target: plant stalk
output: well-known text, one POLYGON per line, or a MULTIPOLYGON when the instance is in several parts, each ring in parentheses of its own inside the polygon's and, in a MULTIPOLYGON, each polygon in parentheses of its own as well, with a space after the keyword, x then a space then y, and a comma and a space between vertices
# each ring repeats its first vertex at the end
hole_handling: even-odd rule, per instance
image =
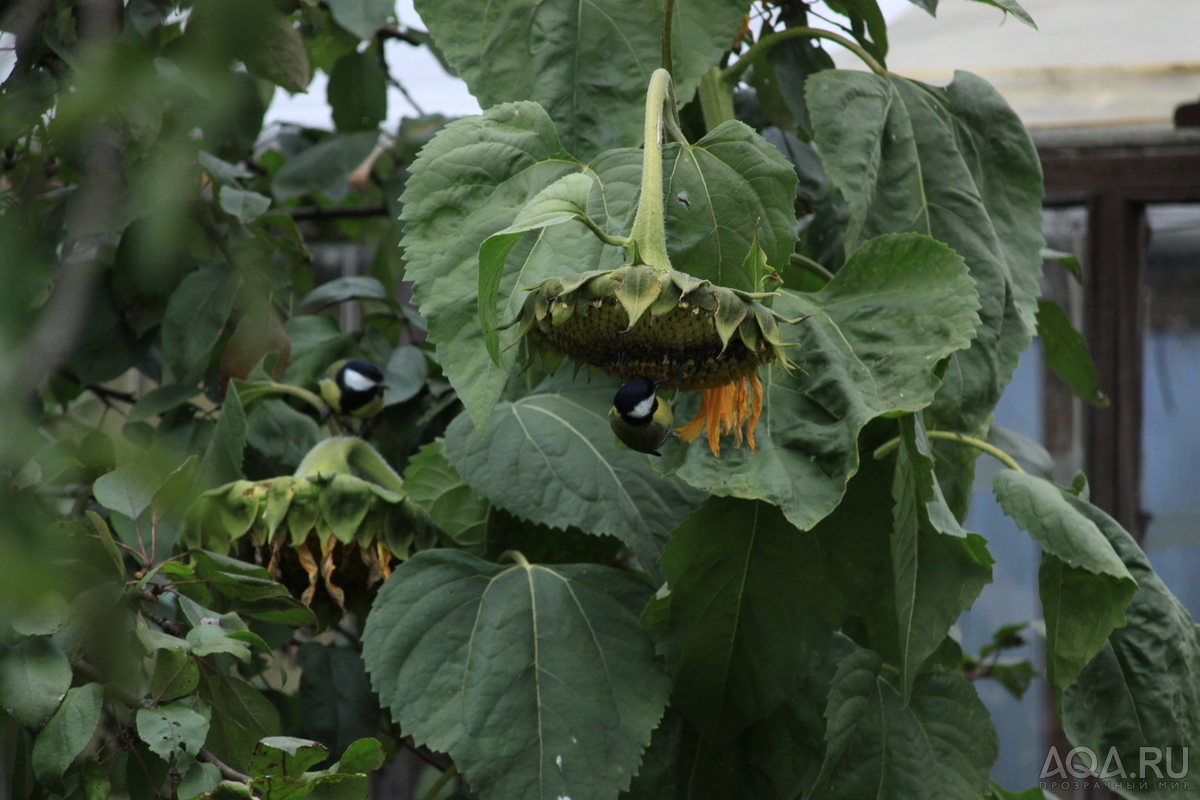
POLYGON ((817 38, 833 41, 852 51, 878 76, 887 79, 891 73, 856 42, 830 31, 808 27, 794 27, 765 35, 753 45, 734 63, 721 72, 721 77, 731 88, 757 58, 778 43, 791 38, 817 38))
POLYGON ((423 800, 436 800, 442 790, 451 779, 458 775, 458 771, 455 764, 451 764, 450 767, 443 772, 424 795, 423 800))
POLYGON ((502 553, 498 560, 510 559, 519 566, 527 570, 531 570, 531 565, 523 553, 517 550, 509 550, 502 553))
MULTIPOLYGON (((298 386, 271 381, 260 381, 253 387, 268 390, 265 394, 269 392, 290 395, 302 400, 310 405, 319 413, 326 410, 326 403, 315 394, 298 386)), ((261 395, 254 395, 247 402, 251 401, 261 395)))
POLYGON ((673 100, 672 81, 669 72, 660 68, 652 74, 647 94, 644 130, 643 170, 637 211, 630 236, 636 242, 639 262, 665 269, 671 268, 665 240, 662 151, 666 103, 673 100))
POLYGON ((818 262, 797 253, 790 254, 789 260, 792 264, 799 266, 828 282, 833 280, 834 274, 818 262))
POLYGON ((660 67, 669 72, 673 70, 673 38, 672 31, 675 0, 664 0, 662 24, 660 36, 660 67))
MULTIPOLYGON (((926 432, 927 438, 954 441, 973 447, 994 457, 1010 469, 1023 473, 1027 472, 1008 453, 983 440, 956 432, 932 430, 926 432)), ((883 459, 899 446, 901 439, 896 437, 877 448, 872 455, 876 459, 883 459)))

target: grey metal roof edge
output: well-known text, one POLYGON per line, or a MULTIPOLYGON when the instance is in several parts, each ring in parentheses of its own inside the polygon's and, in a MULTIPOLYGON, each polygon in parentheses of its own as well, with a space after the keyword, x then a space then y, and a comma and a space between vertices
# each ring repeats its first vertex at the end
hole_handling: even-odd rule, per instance
POLYGON ((1200 145, 1200 128, 1176 128, 1169 123, 1158 122, 1144 124, 1092 125, 1031 128, 1029 133, 1037 149, 1139 147, 1174 147, 1200 145))

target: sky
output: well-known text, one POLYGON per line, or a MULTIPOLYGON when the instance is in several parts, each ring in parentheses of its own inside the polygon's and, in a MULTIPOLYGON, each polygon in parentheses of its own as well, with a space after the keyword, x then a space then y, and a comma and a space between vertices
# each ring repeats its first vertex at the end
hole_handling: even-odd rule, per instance
MULTIPOLYGON (((413 46, 394 40, 387 44, 386 57, 393 75, 405 87, 417 108, 412 105, 395 89, 389 89, 387 127, 393 128, 402 117, 415 116, 421 111, 457 116, 479 113, 480 107, 461 80, 448 76, 426 48, 413 46)), ((314 127, 333 128, 326 98, 326 76, 317 73, 305 94, 291 95, 279 88, 267 116, 267 122, 278 121, 297 122, 314 127)), ((426 29, 411 0, 396 0, 396 13, 402 26, 426 29)), ((879 0, 879 5, 886 19, 891 20, 913 6, 909 0, 879 0)))
MULTIPOLYGON (((394 40, 387 43, 386 56, 394 76, 406 88, 412 103, 394 88, 389 90, 387 127, 394 127, 402 117, 416 116, 423 112, 460 116, 479 112, 479 105, 469 93, 462 81, 447 75, 426 48, 413 46, 394 40)), ((267 122, 285 121, 329 129, 333 127, 326 95, 326 76, 318 71, 305 93, 292 95, 279 88, 266 117, 267 122)), ((396 0, 396 12, 401 25, 426 29, 414 8, 412 0, 396 0)), ((0 33, 0 82, 7 77, 15 62, 10 34, 0 33)), ((910 0, 879 0, 879 6, 889 22, 912 6, 910 0)))

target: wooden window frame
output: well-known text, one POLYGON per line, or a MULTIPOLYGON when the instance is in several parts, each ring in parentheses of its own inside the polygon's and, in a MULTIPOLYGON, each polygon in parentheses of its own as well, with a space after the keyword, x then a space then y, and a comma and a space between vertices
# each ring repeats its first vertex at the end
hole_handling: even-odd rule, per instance
POLYGON ((1099 374, 1101 387, 1112 403, 1104 409, 1087 407, 1084 413, 1083 438, 1084 469, 1089 479, 1092 502, 1107 511, 1140 541, 1144 531, 1140 498, 1141 470, 1143 350, 1145 289, 1142 275, 1149 240, 1144 209, 1148 203, 1200 202, 1200 146, 1189 140, 1183 143, 1130 146, 1039 146, 1044 174, 1047 206, 1082 205, 1087 208, 1087 246, 1083 292, 1084 328, 1099 374))
MULTIPOLYGON (((1099 374, 1100 387, 1112 403, 1107 408, 1085 407, 1082 430, 1083 467, 1089 481, 1091 501, 1111 515, 1141 543, 1145 530, 1141 500, 1143 362, 1145 299, 1144 269, 1150 234, 1146 221, 1146 204, 1200 202, 1200 146, 1195 136, 1163 131, 1157 144, 1119 145, 1113 135, 1107 143, 1071 145, 1068 136, 1056 135, 1057 143, 1038 143, 1045 181, 1045 206, 1084 206, 1088 217, 1083 288, 1083 329, 1099 374)), ((1064 754, 1071 746, 1057 722, 1053 699, 1048 691, 1045 699, 1048 742, 1064 754)), ((1086 789, 1069 796, 1091 800, 1117 799, 1117 795, 1090 782, 1086 789)), ((1069 407, 1054 391, 1045 392, 1047 411, 1069 407)), ((1080 140, 1097 139, 1095 130, 1081 132, 1080 140)))

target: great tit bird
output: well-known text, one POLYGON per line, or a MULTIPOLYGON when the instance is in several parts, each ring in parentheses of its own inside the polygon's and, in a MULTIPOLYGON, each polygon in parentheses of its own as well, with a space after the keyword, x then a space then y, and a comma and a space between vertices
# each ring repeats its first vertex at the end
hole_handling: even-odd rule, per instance
POLYGON ((636 378, 624 384, 615 394, 613 406, 609 411, 610 426, 619 439, 633 450, 661 457, 659 449, 668 439, 679 435, 672 429, 673 415, 671 404, 657 397, 657 387, 662 381, 655 382, 645 378, 636 378))
POLYGON ((373 417, 382 409, 386 390, 383 373, 376 365, 360 360, 342 360, 331 365, 326 376, 319 381, 320 393, 333 413, 365 419, 373 417))

